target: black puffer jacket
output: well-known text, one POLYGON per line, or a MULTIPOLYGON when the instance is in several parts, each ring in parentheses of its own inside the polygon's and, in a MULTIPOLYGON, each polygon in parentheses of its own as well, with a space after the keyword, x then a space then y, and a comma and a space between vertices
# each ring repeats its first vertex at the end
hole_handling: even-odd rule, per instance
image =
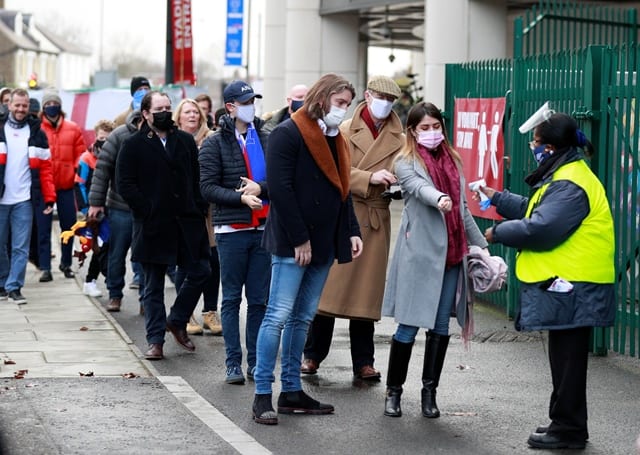
POLYGON ((119 126, 111 132, 102 148, 98 158, 92 179, 89 196, 89 203, 91 206, 102 207, 106 206, 112 208, 129 211, 130 209, 128 205, 120 195, 115 187, 115 183, 116 161, 121 147, 125 140, 132 136, 138 131, 137 126, 141 118, 141 111, 133 111, 128 116, 125 124, 119 126))
MULTIPOLYGON (((242 151, 235 134, 235 121, 228 115, 224 115, 219 122, 220 128, 203 142, 199 153, 200 175, 200 187, 203 198, 208 202, 214 204, 213 211, 213 225, 224 225, 237 223, 250 224, 252 217, 252 210, 246 205, 241 202, 241 193, 236 191, 241 177, 247 177, 248 173, 242 151)), ((264 122, 256 117, 254 121, 254 125, 259 134, 262 150, 266 151, 268 134, 262 130, 264 122)), ((268 198, 266 181, 257 182, 261 187, 262 191, 259 197, 263 199, 268 198)))

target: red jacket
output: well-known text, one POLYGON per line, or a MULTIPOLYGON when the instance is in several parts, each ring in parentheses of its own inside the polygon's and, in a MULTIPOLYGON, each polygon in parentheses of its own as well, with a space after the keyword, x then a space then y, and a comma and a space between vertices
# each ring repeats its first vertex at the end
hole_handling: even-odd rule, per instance
POLYGON ((66 120, 62 114, 55 129, 46 115, 42 115, 42 128, 46 134, 49 144, 53 169, 54 184, 56 190, 68 190, 74 188, 74 182, 76 171, 76 167, 80 157, 87 147, 83 137, 82 132, 78 125, 72 121, 66 120))

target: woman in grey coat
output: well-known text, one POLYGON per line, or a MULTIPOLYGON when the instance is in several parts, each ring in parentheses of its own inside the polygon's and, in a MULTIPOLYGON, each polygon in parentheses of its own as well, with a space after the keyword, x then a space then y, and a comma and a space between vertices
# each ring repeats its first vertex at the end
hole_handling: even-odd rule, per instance
POLYGON ((452 312, 466 305, 466 268, 464 260, 470 244, 485 248, 487 243, 467 208, 461 158, 445 137, 443 117, 434 104, 422 102, 415 105, 409 112, 407 122, 406 143, 395 164, 395 172, 402 190, 404 205, 399 233, 390 267, 383 305, 383 315, 394 317, 398 327, 392 339, 387 378, 387 388, 384 414, 393 417, 401 416, 400 398, 406 377, 413 344, 420 327, 427 328, 422 381, 422 412, 425 417, 436 418, 440 416, 435 397, 449 340, 449 319, 452 312))

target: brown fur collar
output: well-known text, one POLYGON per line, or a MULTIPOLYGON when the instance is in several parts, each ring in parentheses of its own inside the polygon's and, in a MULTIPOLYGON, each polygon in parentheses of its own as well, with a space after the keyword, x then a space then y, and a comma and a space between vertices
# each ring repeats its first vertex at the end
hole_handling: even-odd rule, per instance
POLYGON ((323 173, 329 180, 340 192, 343 201, 346 200, 349 191, 350 165, 350 157, 347 145, 341 132, 336 137, 336 141, 339 169, 337 169, 328 144, 316 120, 310 118, 304 109, 300 109, 290 116, 300 131, 304 141, 314 160, 323 173))

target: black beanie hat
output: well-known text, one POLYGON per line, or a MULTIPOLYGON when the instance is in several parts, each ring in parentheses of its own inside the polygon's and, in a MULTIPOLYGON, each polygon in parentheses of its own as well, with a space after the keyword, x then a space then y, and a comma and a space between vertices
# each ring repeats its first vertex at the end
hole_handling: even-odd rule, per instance
POLYGON ((30 98, 29 101, 29 112, 32 113, 37 113, 40 111, 41 107, 40 102, 35 98, 30 98))
POLYGON ((146 86, 151 87, 151 85, 149 81, 146 77, 140 76, 136 76, 131 79, 130 89, 131 95, 132 97, 136 91, 141 87, 146 86))

